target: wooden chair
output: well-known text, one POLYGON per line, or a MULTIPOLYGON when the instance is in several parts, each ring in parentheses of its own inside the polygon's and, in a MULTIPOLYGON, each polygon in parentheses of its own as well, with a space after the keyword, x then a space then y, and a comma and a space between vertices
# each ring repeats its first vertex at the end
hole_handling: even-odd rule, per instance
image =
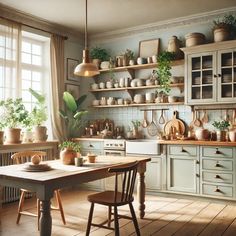
MULTIPOLYGON (((38 229, 39 229, 40 209, 40 202, 38 198, 37 201, 37 214, 36 214, 26 211, 23 210, 24 205, 24 201, 26 193, 31 193, 31 191, 24 189, 20 189, 21 193, 18 208, 18 213, 16 222, 18 225, 21 217, 21 215, 36 216, 38 221, 38 229)), ((40 151, 24 151, 13 154, 11 157, 16 164, 22 164, 26 162, 30 162, 32 156, 37 155, 41 157, 41 159, 45 158, 46 156, 46 152, 40 151)), ((55 195, 58 207, 53 207, 52 205, 51 209, 55 210, 59 210, 61 215, 61 216, 64 226, 66 223, 63 208, 59 190, 55 190, 55 195)))
POLYGON ((137 236, 140 236, 140 232, 137 220, 134 209, 132 203, 134 199, 133 194, 134 189, 138 162, 134 162, 124 167, 109 168, 108 172, 115 173, 115 186, 114 191, 106 191, 94 194, 88 196, 88 201, 91 202, 91 206, 89 214, 88 223, 87 225, 86 236, 89 236, 91 226, 102 227, 102 228, 115 230, 115 235, 118 236, 119 234, 119 224, 118 219, 123 218, 132 219, 133 221, 137 236), (92 223, 93 212, 95 203, 103 205, 108 206, 108 220, 105 221, 99 224, 92 223), (118 215, 117 207, 128 204, 130 209, 131 215, 133 217, 118 215), (118 191, 118 179, 122 179, 121 191, 118 191), (114 221, 114 228, 111 227, 111 222, 114 221), (117 177, 122 173, 122 178, 117 177), (113 219, 111 219, 111 215, 115 215, 113 219), (114 213, 112 213, 112 206, 114 210, 113 209, 114 213), (106 223, 108 224, 107 226, 103 225, 106 223))

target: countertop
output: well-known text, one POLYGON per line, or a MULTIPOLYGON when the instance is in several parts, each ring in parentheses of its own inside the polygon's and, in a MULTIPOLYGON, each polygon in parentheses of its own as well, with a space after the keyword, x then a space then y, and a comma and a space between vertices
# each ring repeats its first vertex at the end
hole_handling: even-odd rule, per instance
MULTIPOLYGON (((208 141, 190 140, 155 140, 160 144, 168 144, 185 145, 193 145, 210 146, 225 146, 236 147, 236 142, 226 142, 212 141, 208 141)), ((72 140, 77 141, 100 141, 102 142, 106 139, 98 138, 75 138, 72 140)))

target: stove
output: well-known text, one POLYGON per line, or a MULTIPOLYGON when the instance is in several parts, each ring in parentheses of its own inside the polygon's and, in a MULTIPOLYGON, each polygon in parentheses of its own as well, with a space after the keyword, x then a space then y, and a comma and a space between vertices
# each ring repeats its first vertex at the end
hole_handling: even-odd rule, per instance
POLYGON ((106 139, 108 140, 104 140, 104 154, 107 155, 125 156, 125 140, 123 139, 106 139))

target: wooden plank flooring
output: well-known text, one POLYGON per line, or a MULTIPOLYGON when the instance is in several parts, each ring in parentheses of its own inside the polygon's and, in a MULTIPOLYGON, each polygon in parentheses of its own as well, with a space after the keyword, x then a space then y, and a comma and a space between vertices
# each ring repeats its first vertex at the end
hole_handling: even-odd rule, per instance
MULTIPOLYGON (((226 202, 212 202, 204 200, 195 200, 183 198, 169 197, 163 197, 146 195, 146 214, 145 219, 138 220, 142 236, 147 236, 151 235, 160 236, 168 236, 172 235, 179 236, 217 236, 221 235, 226 236, 236 236, 236 206, 226 202)), ((52 211, 53 222, 52 233, 53 236, 80 236, 85 235, 88 214, 90 205, 87 201, 87 195, 93 193, 88 191, 73 190, 61 193, 64 207, 67 224, 66 226, 63 225, 58 211, 52 211)), ((36 218, 26 216, 22 216, 19 226, 15 224, 18 202, 4 205, 1 214, 0 236, 31 236, 38 235, 36 218)), ((135 235, 134 227, 131 221, 126 219, 120 219, 120 236, 135 235)), ((95 208, 93 221, 97 223, 101 222, 106 219, 107 213, 107 208, 96 204, 95 208)), ((107 235, 111 236, 115 233, 109 230, 92 227, 90 236, 103 236, 107 235)), ((34 212, 36 211, 35 204, 35 199, 28 199, 25 204, 26 208, 34 212)), ((122 207, 118 209, 120 214, 129 214, 129 207, 122 207)), ((134 205, 135 209, 139 208, 135 200, 134 205)))

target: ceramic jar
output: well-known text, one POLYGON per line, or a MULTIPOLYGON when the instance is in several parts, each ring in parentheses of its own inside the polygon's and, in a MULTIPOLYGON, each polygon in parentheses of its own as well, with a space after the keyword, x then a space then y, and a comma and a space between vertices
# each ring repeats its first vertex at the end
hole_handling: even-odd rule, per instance
POLYGON ((107 105, 107 102, 105 97, 102 97, 100 101, 100 105, 107 105))
POLYGON ((96 83, 92 83, 91 85, 91 89, 94 90, 98 89, 99 87, 100 86, 96 83))
POLYGON ((152 61, 153 63, 157 63, 157 55, 153 55, 152 57, 152 61))
POLYGON ((99 85, 100 90, 101 89, 105 89, 105 83, 104 82, 100 82, 99 85))
POLYGON ((125 87, 125 78, 120 78, 119 81, 119 86, 122 87, 120 88, 125 87))
POLYGON ((186 42, 186 47, 189 47, 197 45, 204 44, 205 42, 205 35, 201 33, 190 33, 185 36, 186 42))
POLYGON ((132 88, 133 87, 136 87, 137 85, 136 81, 134 80, 132 80, 130 84, 132 88))
POLYGON ((199 140, 209 140, 209 134, 210 134, 208 130, 207 129, 199 128, 200 129, 196 129, 195 134, 196 139, 199 140))
POLYGON ((136 94, 134 97, 134 102, 138 104, 143 103, 144 103, 144 95, 140 94, 136 94))
POLYGON ((106 84, 106 88, 111 89, 109 88, 113 88, 113 82, 111 81, 107 81, 106 84))
POLYGON ((138 57, 137 59, 137 63, 138 65, 145 64, 147 63, 147 59, 142 57, 138 57))
POLYGON ((123 98, 119 98, 117 101, 118 106, 119 105, 123 105, 124 101, 124 99, 123 98))
POLYGON ((223 130, 217 130, 216 135, 217 133, 217 141, 227 141, 227 131, 223 130))
POLYGON ((74 164, 74 158, 76 157, 76 153, 73 149, 69 148, 67 148, 63 149, 60 153, 60 158, 63 164, 66 165, 70 165, 74 164))
POLYGON ((100 101, 98 100, 93 100, 92 103, 93 106, 98 106, 100 101))
POLYGON ((113 97, 109 97, 107 100, 107 105, 114 105, 115 101, 113 97))
POLYGON ((236 142, 236 130, 230 130, 228 134, 229 134, 229 140, 232 142, 236 142))
POLYGON ((155 94, 153 93, 147 93, 145 94, 146 102, 146 103, 150 103, 154 102, 155 96, 155 94))
POLYGON ((169 41, 168 44, 168 46, 167 51, 169 52, 173 52, 175 55, 176 59, 178 59, 183 57, 183 53, 180 49, 180 43, 179 39, 175 36, 172 36, 169 41))
POLYGON ((110 62, 108 61, 103 61, 102 63, 101 61, 100 68, 103 69, 108 69, 110 66, 110 62))

